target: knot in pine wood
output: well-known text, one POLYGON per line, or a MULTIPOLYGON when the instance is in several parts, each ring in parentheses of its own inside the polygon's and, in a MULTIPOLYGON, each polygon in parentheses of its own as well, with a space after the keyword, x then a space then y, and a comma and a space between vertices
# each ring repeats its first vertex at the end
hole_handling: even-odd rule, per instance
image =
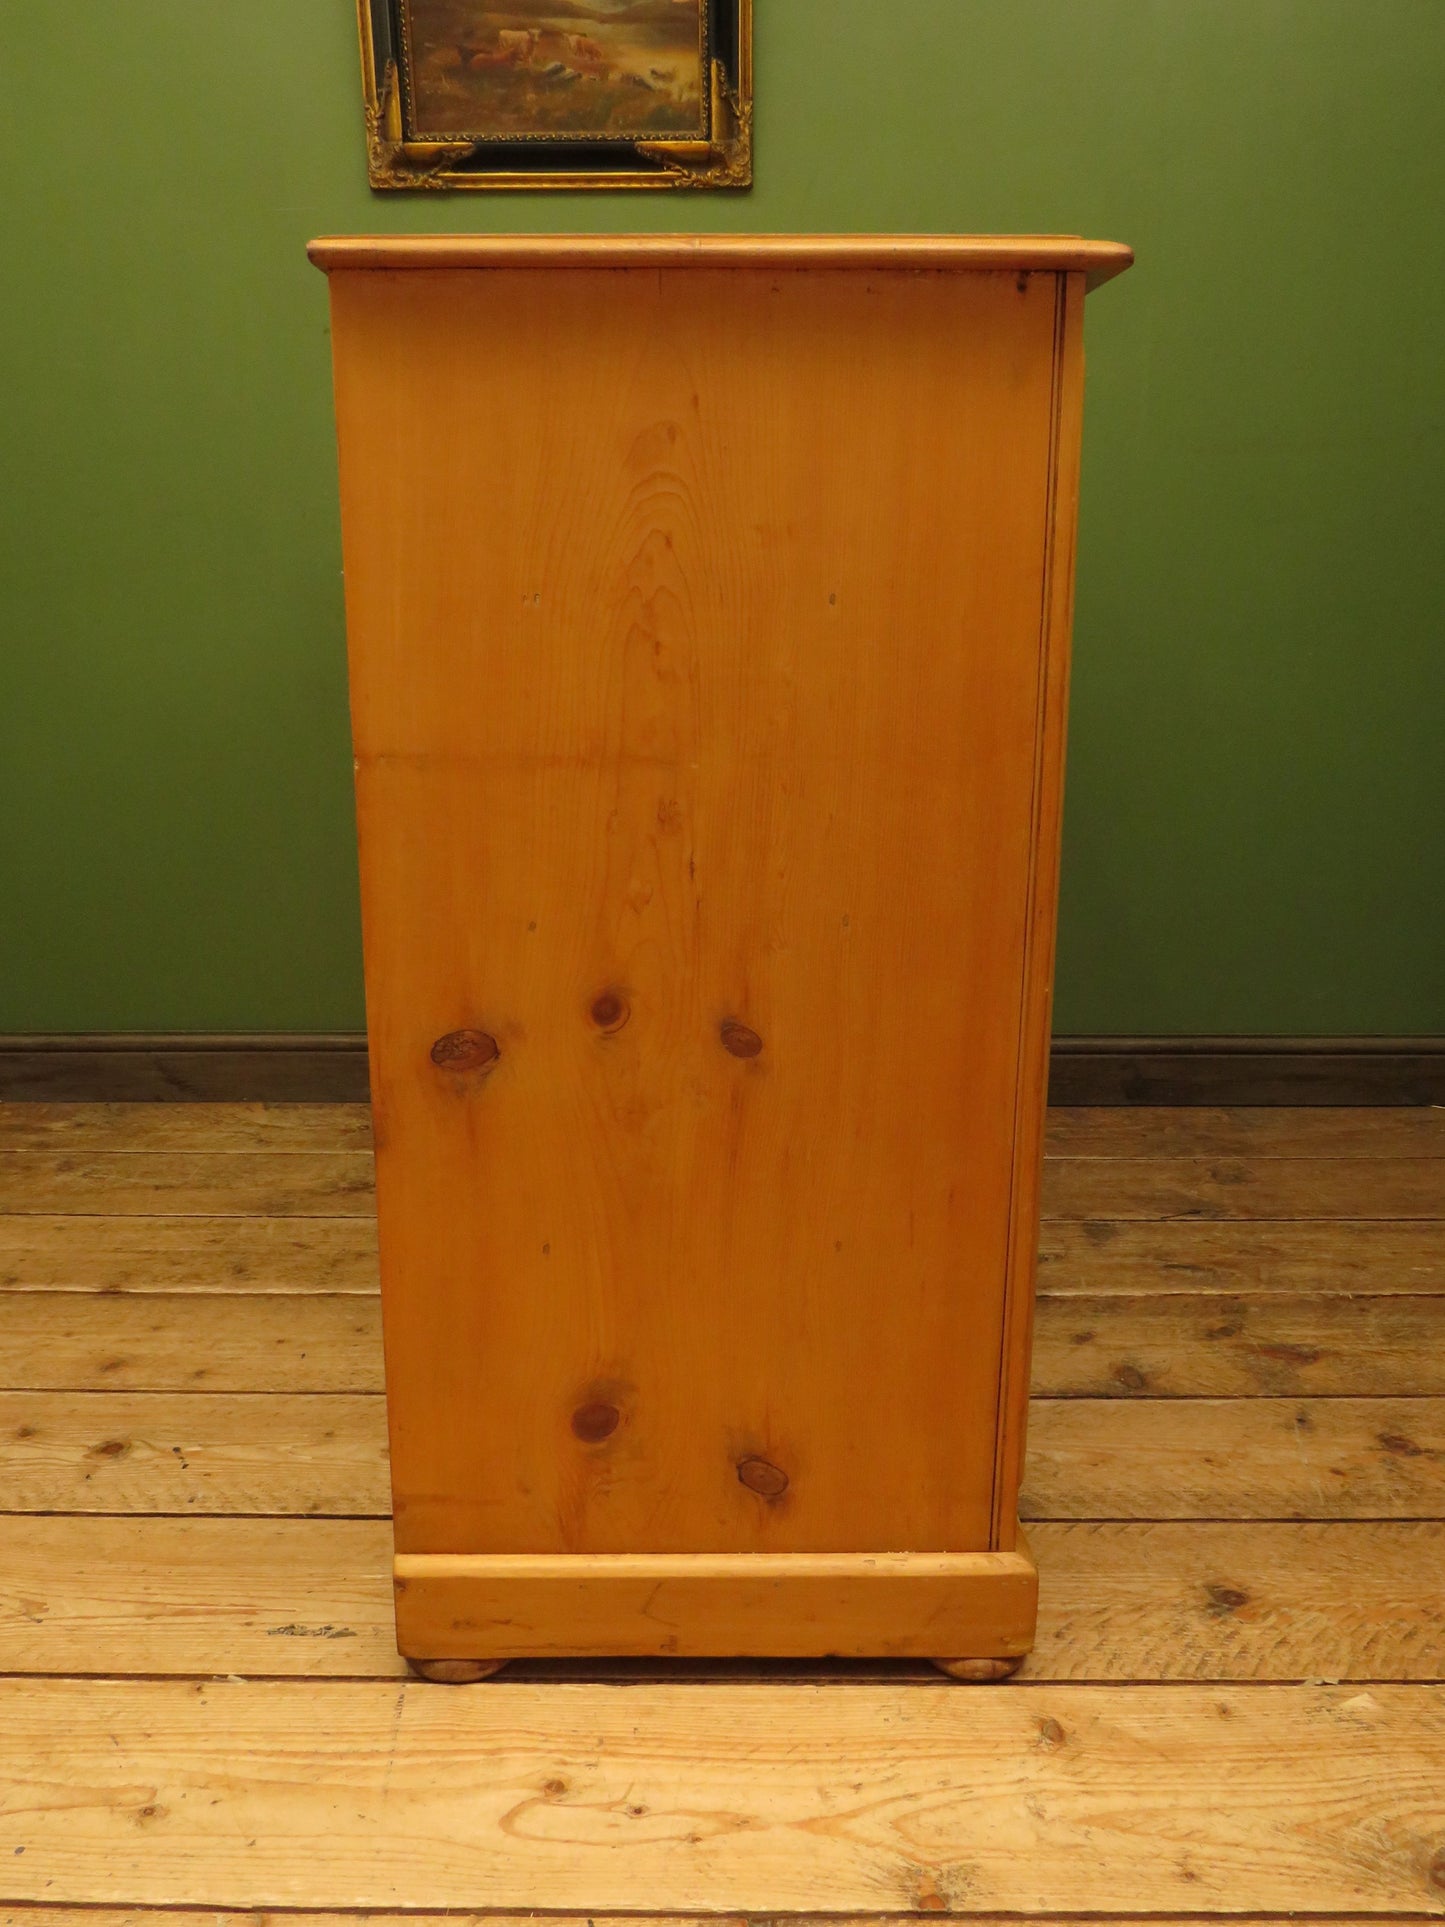
POLYGON ((731 1054, 741 1059, 749 1059, 758 1056, 763 1048, 763 1041, 758 1033, 734 1019, 727 1019, 721 1024, 719 1035, 724 1048, 731 1054))
POLYGON ((443 1069, 460 1072, 489 1070, 499 1058, 500 1050, 496 1039, 487 1032, 471 1029, 461 1029, 442 1036, 431 1047, 430 1056, 433 1063, 443 1069))
POLYGON ((750 1454, 739 1461, 736 1468, 739 1482, 751 1491, 769 1500, 780 1498, 789 1487, 789 1477, 785 1471, 760 1456, 750 1454))
POLYGON ((606 1401, 598 1400, 585 1403, 574 1410, 571 1420, 571 1428, 577 1438, 586 1443, 600 1443, 615 1431, 620 1421, 620 1412, 616 1406, 606 1401))
POLYGON ((589 1014, 594 1024, 603 1032, 609 1034, 615 1033, 625 1026, 630 1016, 630 1007, 621 993, 614 989, 607 989, 598 994, 591 1004, 589 1014))

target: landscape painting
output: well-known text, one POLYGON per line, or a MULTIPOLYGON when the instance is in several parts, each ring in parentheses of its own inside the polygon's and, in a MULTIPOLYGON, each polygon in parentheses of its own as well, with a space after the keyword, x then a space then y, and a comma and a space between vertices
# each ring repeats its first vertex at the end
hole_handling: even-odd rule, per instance
POLYGON ((519 140, 697 139, 706 135, 707 0, 402 0, 401 20, 408 87, 408 129, 414 139, 519 140))

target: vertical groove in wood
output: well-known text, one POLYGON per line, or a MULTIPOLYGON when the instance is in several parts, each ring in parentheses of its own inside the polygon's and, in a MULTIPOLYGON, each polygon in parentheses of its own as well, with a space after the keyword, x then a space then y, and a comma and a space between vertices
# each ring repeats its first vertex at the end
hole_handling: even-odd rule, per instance
POLYGON ((1026 1442, 1057 908, 1083 402, 1083 317, 1085 277, 1075 273, 1057 276, 1052 438, 1040 629, 1039 712, 1035 738, 1036 780, 1014 1132, 990 1545, 1007 1551, 1017 1543, 1019 1494, 1026 1442))

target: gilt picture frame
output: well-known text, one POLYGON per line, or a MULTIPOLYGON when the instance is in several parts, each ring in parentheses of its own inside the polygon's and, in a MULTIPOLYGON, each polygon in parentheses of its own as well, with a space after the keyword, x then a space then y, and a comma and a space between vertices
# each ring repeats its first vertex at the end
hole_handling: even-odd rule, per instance
POLYGON ((748 188, 752 179, 751 0, 358 0, 370 186, 377 190, 644 188, 748 188))

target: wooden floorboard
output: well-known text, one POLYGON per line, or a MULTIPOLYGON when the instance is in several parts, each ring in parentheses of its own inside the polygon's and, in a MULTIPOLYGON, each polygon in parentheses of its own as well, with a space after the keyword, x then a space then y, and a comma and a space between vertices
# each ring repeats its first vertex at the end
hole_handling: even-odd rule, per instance
MULTIPOLYGON (((1192 1518, 1427 1518, 1445 1515, 1445 1398, 1034 1400, 1021 1515, 1027 1519, 1192 1518)), ((389 1510, 383 1401, 375 1395, 301 1394, 9 1392, 0 1394, 0 1436, 9 1440, 0 1477, 0 1511, 48 1511, 378 1516, 389 1510)))
POLYGON ((0 1517, 0 1673, 231 1675, 388 1678, 406 1675, 396 1651, 391 1585, 390 1520, 137 1517, 87 1519, 82 1535, 72 1516, 0 1517))
POLYGON ((1026 1508, 1042 1578, 1038 1644, 1015 1683, 963 1689, 916 1665, 517 1665, 488 1685, 456 1691, 407 1681, 394 1649, 369 1121, 361 1106, 0 1105, 0 1691, 0 1927, 237 1927, 274 1908, 319 1926, 474 1912, 505 1927, 542 1912, 607 1923, 772 1917, 882 1923, 944 1911, 975 1923, 1327 1919, 1341 1927, 1445 1915, 1445 1111, 1083 1110, 1051 1114, 1026 1508))
MULTIPOLYGON (((1241 1156, 1386 1158, 1445 1155, 1445 1107, 1356 1108, 1342 1107, 1120 1107, 1051 1108, 1047 1123, 1046 1149, 1048 1156, 1149 1158, 1241 1156)), ((361 1104, 102 1103, 0 1102, 0 1149, 158 1151, 367 1150, 371 1144, 370 1108, 361 1104)))
MULTIPOLYGON (((1021 1676, 1038 1681, 1166 1681, 1445 1680, 1445 1525, 1438 1523, 1040 1523, 1029 1530, 1042 1575, 1039 1641, 1021 1676)), ((151 1517, 88 1518, 82 1535, 69 1515, 0 1518, 0 1673, 400 1678, 393 1632, 388 1521, 151 1517)), ((879 1670, 893 1678, 909 1670, 891 1664, 879 1670)))
POLYGON ((0 1394, 0 1436, 9 1441, 0 1473, 0 1511, 40 1511, 382 1516, 390 1511, 383 1401, 375 1395, 37 1392, 0 1394))
MULTIPOLYGON (((460 1909, 446 1912, 326 1911, 288 1909, 284 1917, 287 1927, 353 1927, 362 1920, 370 1927, 535 1927, 540 1919, 586 1927, 682 1927, 703 1917, 718 1927, 757 1927, 757 1916, 716 1913, 609 1913, 599 1909, 535 1910, 522 1913, 460 1909)), ((46 1906, 0 1905, 0 1927, 263 1927, 275 1925, 255 1911, 46 1906)), ((909 1927, 917 1927, 919 1914, 822 1914, 789 1911, 789 1927, 909 1927)), ((1366 1915, 1330 1914, 1331 1927, 1406 1927, 1423 1919, 1421 1914, 1377 1913, 1366 1915)), ((1256 1913, 1247 1917, 1255 1927, 1300 1927, 1301 1915, 1256 1913)), ((1089 1927, 1136 1927, 1139 1916, 1107 1913, 1089 1915, 1089 1927)), ((1201 1915, 1150 1915, 1148 1927, 1199 1927, 1201 1915)), ((971 1927, 1016 1927, 1017 1915, 971 1914, 971 1927)), ((1079 1919, 1076 1915, 1040 1914, 1032 1916, 1043 1927, 1079 1919)))
MULTIPOLYGON (((1321 1293, 1360 1297, 1404 1293, 1445 1293, 1445 1220, 1404 1224, 1339 1221, 1232 1223, 1189 1221, 1130 1223, 1095 1220, 1042 1227, 1038 1279, 1044 1294, 1123 1295, 1217 1292, 1233 1295, 1321 1293)), ((0 1291, 325 1292, 377 1291, 376 1226, 367 1218, 60 1215, 0 1214, 0 1291)))
POLYGON ((495 1683, 477 1693, 378 1683, 11 1680, 0 1684, 0 1810, 8 1808, 6 1885, 13 1900, 212 1906, 613 1908, 852 1911, 1422 1910, 1440 1904, 1445 1689, 1427 1686, 1018 1686, 996 1693, 879 1685, 495 1683))
POLYGON ((331 1152, 284 1149, 268 1151, 117 1151, 79 1149, 0 1150, 0 1212, 12 1214, 94 1214, 132 1216, 234 1216, 259 1217, 350 1216, 369 1218, 374 1214, 373 1161, 369 1149, 331 1152))
MULTIPOLYGON (((1102 1218, 1070 1224, 1048 1223, 1041 1228, 1037 1283, 1042 1294, 1123 1295, 1220 1292, 1231 1295, 1290 1294, 1340 1294, 1351 1297, 1445 1292, 1445 1220, 1403 1224, 1346 1221, 1233 1223, 1201 1221, 1117 1222, 1102 1218)), ((0 1222, 0 1262, 3 1258, 3 1226, 0 1222)))
MULTIPOLYGON (((1445 1162, 1436 1156, 1391 1159, 1243 1157, 1231 1159, 1070 1157, 1046 1161, 1042 1208, 1046 1221, 1207 1219, 1217 1221, 1347 1218, 1362 1221, 1439 1221, 1445 1217, 1445 1162)), ((371 1154, 367 1151, 116 1151, 77 1149, 0 1150, 0 1212, 14 1215, 95 1214, 127 1216, 369 1216, 374 1210, 371 1154)))
POLYGON ((1297 1158, 1336 1157, 1382 1159, 1428 1156, 1445 1157, 1445 1107, 1356 1108, 1340 1107, 1194 1107, 1096 1106, 1084 1108, 1051 1107, 1047 1120, 1046 1151, 1049 1156, 1119 1158, 1231 1157, 1250 1156, 1297 1158))
MULTIPOLYGON (((1033 1384, 1038 1395, 1088 1397, 1445 1394, 1445 1297, 1444 1293, 1366 1297, 1165 1295, 1041 1297, 1036 1321, 1033 1384)), ((375 1296, 311 1293, 70 1293, 36 1290, 9 1294, 0 1323, 0 1390, 299 1392, 380 1392, 383 1383, 379 1300, 375 1296)))
POLYGON ((1445 1394, 1445 1294, 1350 1297, 1312 1294, 1240 1296, 1143 1294, 1135 1296, 1041 1296, 1036 1310, 1033 1389, 1048 1396, 1216 1397, 1445 1394))
POLYGON ((1445 1399, 1320 1399, 1129 1400, 1035 1400, 1032 1405, 1021 1515, 1027 1519, 1189 1518, 1407 1519, 1445 1516, 1445 1399))
MULTIPOLYGON (((284 1918, 287 1927, 353 1927, 362 1920, 370 1927, 535 1927, 540 1919, 586 1927, 682 1927, 703 1918, 719 1927, 758 1927, 758 1916, 697 1911, 662 1915, 642 1912, 610 1913, 599 1909, 533 1910, 523 1913, 458 1909, 442 1912, 415 1910, 404 1912, 287 1909, 284 1918)), ((0 1927, 276 1927, 268 1916, 236 1910, 91 1906, 78 1907, 0 1904, 0 1927)), ((917 1927, 919 1913, 829 1914, 788 1911, 790 1927, 917 1927)), ((1330 1927, 1404 1927, 1428 1917, 1420 1913, 1329 1914, 1330 1927)), ((1254 1927, 1300 1927, 1301 1922, 1321 1917, 1256 1912, 1246 1917, 1254 1927)), ((1149 1927, 1200 1927, 1201 1914, 1149 1915, 1149 1927)), ((1137 1927, 1139 1915, 1096 1913, 1088 1916, 1089 1927, 1137 1927)), ((970 1927, 1016 1927, 1019 1915, 970 1914, 970 1927)), ((1078 1921, 1078 1915, 1035 1914, 1040 1927, 1078 1921)))
MULTIPOLYGON (((1445 1217, 1445 1162, 1436 1156, 1393 1159, 1242 1157, 1234 1158, 1055 1158, 1045 1162, 1042 1213, 1047 1221, 1207 1219, 1221 1221, 1352 1219, 1358 1221, 1439 1221, 1445 1217)), ((4 1173, 0 1170, 0 1201, 4 1196, 4 1173)))
POLYGON ((369 1218, 275 1218, 76 1215, 0 1215, 0 1291, 112 1292, 279 1293, 315 1292, 376 1294, 378 1287, 375 1222, 369 1218))
POLYGON ((301 1150, 332 1152, 371 1149, 372 1137, 369 1106, 357 1104, 161 1103, 104 1103, 0 1102, 0 1150, 163 1151, 191 1152, 301 1150))
POLYGON ((381 1392, 383 1380, 379 1297, 350 1294, 89 1294, 34 1291, 9 1294, 0 1313, 0 1389, 280 1392, 381 1392))

